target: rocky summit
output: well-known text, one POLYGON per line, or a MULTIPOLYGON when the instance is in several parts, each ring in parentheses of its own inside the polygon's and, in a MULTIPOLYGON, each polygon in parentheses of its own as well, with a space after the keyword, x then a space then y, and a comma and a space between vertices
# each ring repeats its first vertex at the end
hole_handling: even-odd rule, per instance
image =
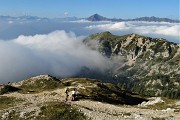
POLYGON ((115 59, 118 61, 112 69, 108 71, 109 77, 106 77, 109 82, 113 82, 118 83, 119 87, 123 89, 143 95, 150 96, 165 96, 171 98, 180 98, 180 44, 170 42, 162 38, 152 38, 139 35, 135 34, 130 34, 122 36, 118 36, 114 35, 109 32, 104 32, 91 35, 84 40, 84 43, 92 49, 100 52, 101 54, 110 59, 115 59))

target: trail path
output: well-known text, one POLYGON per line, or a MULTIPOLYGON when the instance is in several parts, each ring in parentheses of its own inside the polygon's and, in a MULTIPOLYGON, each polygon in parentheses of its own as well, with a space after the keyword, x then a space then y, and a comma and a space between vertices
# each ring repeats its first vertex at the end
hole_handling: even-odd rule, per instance
MULTIPOLYGON (((136 106, 119 105, 115 105, 94 101, 87 100, 73 101, 69 101, 65 103, 67 103, 77 108, 87 116, 93 120, 152 120, 152 118, 164 118, 168 120, 180 120, 180 113, 171 111, 167 112, 161 110, 143 109, 136 106)), ((23 94, 16 92, 8 94, 4 94, 3 96, 14 97, 22 99, 24 99, 24 103, 20 103, 13 107, 6 110, 13 109, 22 113, 27 113, 34 112, 34 115, 38 115, 40 111, 40 107, 39 106, 46 102, 64 102, 65 97, 64 90, 62 89, 56 89, 58 90, 50 91, 45 91, 40 93, 32 94, 23 94)), ((5 111, 3 111, 1 109, 0 113, 5 111)))

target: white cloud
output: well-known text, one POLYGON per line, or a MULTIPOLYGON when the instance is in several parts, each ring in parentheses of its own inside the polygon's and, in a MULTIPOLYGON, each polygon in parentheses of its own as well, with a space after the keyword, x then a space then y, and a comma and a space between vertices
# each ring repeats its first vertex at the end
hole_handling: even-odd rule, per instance
POLYGON ((102 24, 107 23, 112 23, 109 21, 90 21, 85 19, 81 19, 79 20, 71 21, 69 22, 76 23, 83 23, 81 24, 86 23, 99 24, 100 24, 104 23, 102 24))
POLYGON ((86 28, 91 29, 95 29, 108 30, 120 30, 128 27, 126 23, 124 22, 119 22, 117 23, 110 23, 106 24, 94 25, 87 26, 86 28))
POLYGON ((78 73, 80 71, 81 67, 85 66, 91 69, 103 70, 108 69, 109 61, 96 51, 91 50, 85 46, 82 42, 82 37, 77 37, 73 32, 67 33, 64 31, 56 31, 51 33, 42 35, 29 36, 25 36, 21 35, 16 39, 9 41, 0 41, 0 54, 1 58, 0 63, 0 84, 5 82, 21 80, 31 76, 42 74, 50 74, 55 76, 59 76, 68 77, 78 73))
POLYGON ((180 26, 179 25, 175 25, 173 26, 165 26, 160 28, 162 29, 157 29, 156 32, 157 34, 161 34, 169 36, 173 36, 174 37, 179 38, 180 34, 179 31, 180 33, 180 26))
POLYGON ((67 16, 70 14, 66 11, 65 13, 64 11, 64 15, 67 16))
POLYGON ((92 22, 85 19, 79 19, 81 20, 71 21, 69 22, 76 23, 90 23, 92 22))
POLYGON ((12 21, 7 22, 10 24, 11 24, 14 22, 12 21))
POLYGON ((138 22, 134 21, 136 22, 118 22, 105 24, 91 25, 87 26, 86 28, 90 30, 98 30, 96 29, 103 31, 112 31, 130 33, 136 33, 142 35, 150 35, 156 37, 158 37, 171 38, 175 40, 175 42, 179 42, 180 33, 180 27, 179 23, 175 23, 157 22, 138 22))

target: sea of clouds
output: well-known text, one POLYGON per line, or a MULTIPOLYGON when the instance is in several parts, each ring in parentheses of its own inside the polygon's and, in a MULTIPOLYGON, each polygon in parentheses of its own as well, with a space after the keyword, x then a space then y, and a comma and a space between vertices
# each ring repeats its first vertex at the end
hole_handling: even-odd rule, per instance
POLYGON ((136 21, 116 22, 105 21, 97 22, 92 22, 85 20, 81 19, 83 20, 71 21, 37 21, 33 22, 25 21, 18 22, 20 21, 9 21, 5 22, 0 21, 0 39, 7 40, 16 38, 20 35, 30 35, 43 34, 47 34, 53 31, 58 30, 65 30, 66 32, 73 31, 76 35, 81 36, 81 35, 86 36, 87 36, 94 33, 100 32, 109 31, 117 35, 122 35, 134 33, 141 35, 142 35, 155 38, 164 38, 171 42, 180 43, 180 24, 178 23, 158 22, 150 22, 136 21))
POLYGON ((180 43, 179 35, 180 27, 178 23, 154 22, 110 22, 106 21, 102 22, 91 22, 84 20, 80 20, 78 21, 74 21, 66 22, 68 21, 54 22, 40 22, 42 21, 34 22, 21 22, 15 21, 0 22, 0 83, 4 83, 22 80, 32 76, 43 74, 49 74, 58 77, 68 77, 72 76, 76 74, 80 71, 82 67, 87 67, 91 69, 95 69, 101 71, 109 69, 115 62, 104 57, 96 51, 91 50, 82 43, 83 39, 87 36, 94 33, 108 31, 118 35, 123 35, 127 34, 134 33, 151 37, 164 38, 168 40, 173 42, 180 43))
POLYGON ((7 41, 0 41, 0 58, 1 56, 0 65, 0 77, 1 83, 17 81, 33 76, 44 74, 48 74, 59 77, 69 77, 76 74, 80 71, 82 67, 87 67, 91 69, 98 70, 102 71, 108 69, 110 62, 104 57, 99 53, 90 49, 84 45, 82 41, 84 37, 80 36, 76 36, 74 33, 70 32, 68 33, 62 30, 60 31, 55 31, 48 34, 44 34, 31 36, 26 36, 22 35, 15 39, 7 41))
POLYGON ((91 25, 86 27, 87 29, 96 30, 104 30, 114 32, 125 33, 123 34, 130 33, 134 33, 147 36, 155 37, 160 38, 164 38, 168 40, 173 42, 180 43, 180 25, 179 23, 175 23, 159 22, 137 22, 139 21, 132 22, 128 21, 130 22, 119 22, 111 23, 96 25, 91 25))

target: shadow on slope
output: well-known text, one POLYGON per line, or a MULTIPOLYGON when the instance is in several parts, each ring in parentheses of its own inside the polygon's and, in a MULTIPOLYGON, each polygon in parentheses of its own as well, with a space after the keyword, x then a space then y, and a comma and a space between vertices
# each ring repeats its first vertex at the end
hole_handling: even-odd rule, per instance
POLYGON ((98 101, 105 102, 113 104, 119 104, 136 105, 142 103, 143 101, 147 101, 146 99, 142 98, 141 97, 136 95, 136 96, 130 93, 125 93, 127 92, 120 89, 120 88, 115 85, 114 85, 110 83, 102 83, 99 81, 94 79, 84 78, 66 78, 68 79, 63 79, 62 81, 66 87, 70 88, 70 92, 73 88, 76 88, 77 90, 77 100, 80 99, 90 99, 98 101))
POLYGON ((21 89, 8 85, 4 85, 0 86, 0 95, 11 92, 15 92, 21 90, 21 89))

